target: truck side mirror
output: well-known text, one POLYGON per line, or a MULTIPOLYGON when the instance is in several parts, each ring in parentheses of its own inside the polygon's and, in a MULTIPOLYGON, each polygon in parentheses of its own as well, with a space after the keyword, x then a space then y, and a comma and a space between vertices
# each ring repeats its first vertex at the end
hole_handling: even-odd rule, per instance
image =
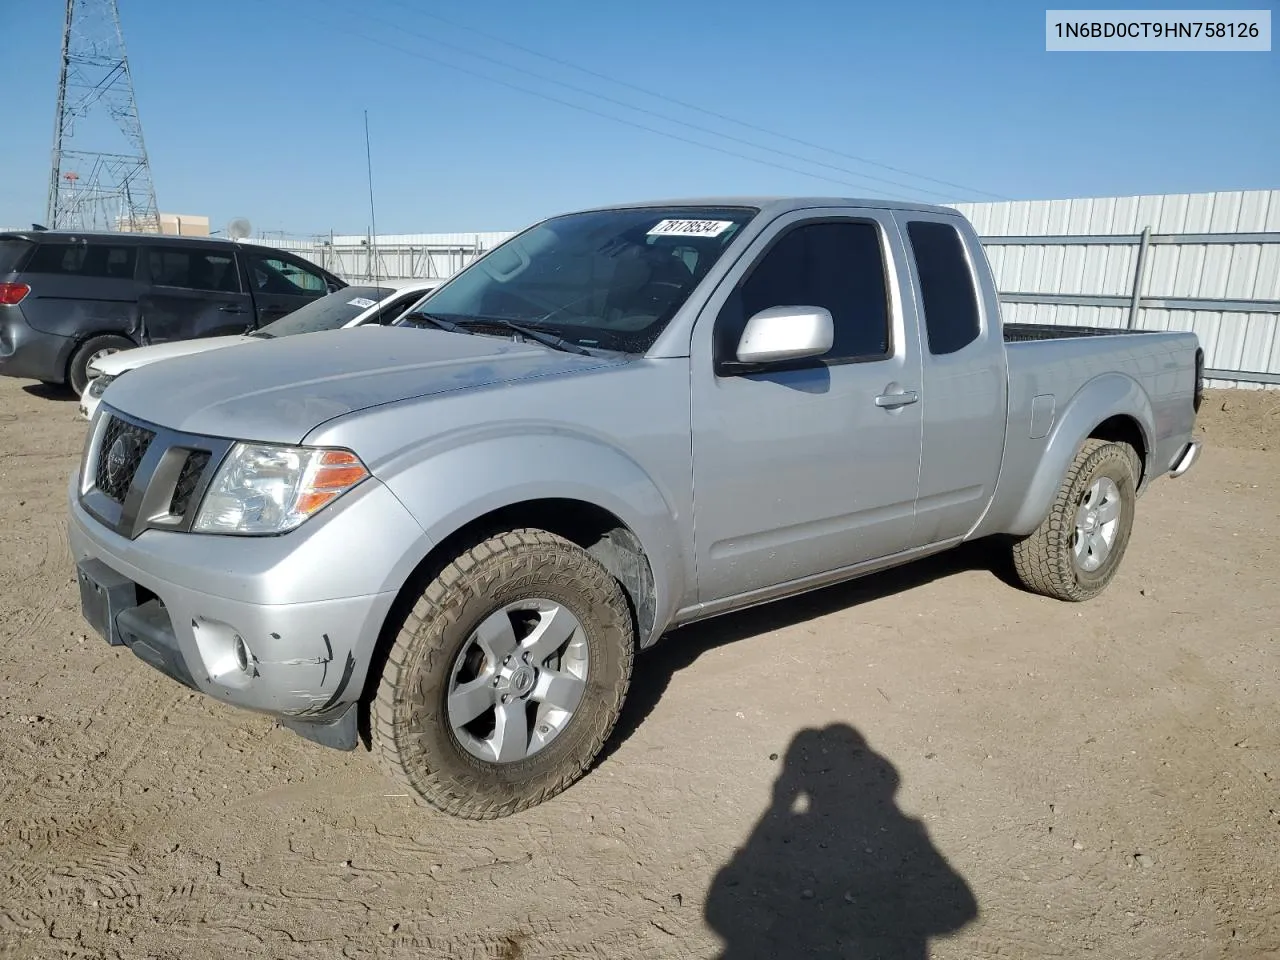
POLYGON ((756 313, 748 321, 737 347, 737 362, 745 364, 768 364, 820 356, 831 349, 834 337, 834 323, 830 312, 825 308, 813 306, 774 306, 756 313))

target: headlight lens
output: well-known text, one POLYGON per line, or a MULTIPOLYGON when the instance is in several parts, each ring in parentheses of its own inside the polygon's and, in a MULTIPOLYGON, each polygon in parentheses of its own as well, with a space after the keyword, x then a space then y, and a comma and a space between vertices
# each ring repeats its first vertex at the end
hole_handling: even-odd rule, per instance
POLYGON ((293 447, 237 442, 231 449, 208 488, 193 527, 197 532, 250 535, 278 534, 291 530, 368 477, 368 471, 355 454, 345 449, 293 447))
MULTIPOLYGON (((116 377, 105 375, 97 375, 89 383, 86 392, 92 398, 96 399, 101 397, 105 390, 116 377)), ((92 367, 89 372, 92 374, 92 367)))

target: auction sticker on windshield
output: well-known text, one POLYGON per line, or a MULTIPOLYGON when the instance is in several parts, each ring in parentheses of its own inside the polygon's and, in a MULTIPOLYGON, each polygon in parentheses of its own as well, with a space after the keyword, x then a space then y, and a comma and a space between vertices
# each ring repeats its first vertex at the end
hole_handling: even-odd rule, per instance
POLYGON ((649 236, 693 236, 714 237, 718 236, 733 225, 733 221, 707 220, 666 219, 660 222, 648 231, 649 236))
POLYGON ((361 297, 357 297, 348 301, 348 304, 367 309, 375 305, 377 301, 361 297))

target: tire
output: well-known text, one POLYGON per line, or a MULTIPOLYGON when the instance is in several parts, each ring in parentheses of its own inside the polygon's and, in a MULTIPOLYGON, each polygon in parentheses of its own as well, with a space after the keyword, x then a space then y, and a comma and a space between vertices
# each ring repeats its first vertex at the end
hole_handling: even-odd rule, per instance
POLYGON ((87 386, 88 380, 87 370, 91 362, 98 357, 112 353, 133 348, 135 344, 126 338, 118 335, 99 335, 91 338, 79 346, 73 354, 68 366, 67 382, 77 396, 81 396, 87 386))
POLYGON ((522 529, 492 536, 460 555, 428 584, 405 619, 390 649, 370 711, 371 744, 385 771, 434 808, 463 819, 484 820, 508 816, 554 797, 580 778, 596 758, 617 720, 630 682, 635 646, 634 620, 620 585, 597 561, 571 542, 542 530, 522 529), (563 635, 569 637, 552 657, 543 656, 563 635), (531 653, 532 679, 522 665, 523 653, 531 653), (566 716, 554 713, 554 707, 571 703, 566 716), (470 722, 478 704, 487 705, 470 722))
POLYGON ((1045 519, 1033 534, 1015 543, 1012 549, 1015 572, 1023 586, 1034 592, 1061 600, 1076 602, 1089 600, 1101 593, 1115 576, 1129 542, 1136 505, 1135 451, 1127 444, 1088 439, 1078 451, 1045 519), (1106 505, 1113 500, 1119 505, 1112 528, 1108 526, 1106 505), (1078 523, 1097 523, 1091 534, 1087 527, 1078 528, 1078 523), (1081 530, 1087 539, 1081 544, 1081 530), (1092 510, 1088 498, 1097 505, 1092 510))

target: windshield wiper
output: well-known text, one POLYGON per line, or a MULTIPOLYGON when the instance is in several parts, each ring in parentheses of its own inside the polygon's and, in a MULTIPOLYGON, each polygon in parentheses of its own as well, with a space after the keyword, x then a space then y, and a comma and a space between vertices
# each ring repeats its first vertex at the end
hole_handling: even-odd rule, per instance
POLYGON ((433 314, 421 311, 415 311, 402 316, 398 322, 407 322, 417 325, 417 321, 421 320, 447 332, 467 334, 471 333, 458 324, 433 314))
POLYGON ((595 356, 591 350, 548 332, 523 325, 505 318, 485 316, 475 316, 462 321, 462 325, 496 325, 504 327, 551 348, 586 356, 595 356))
POLYGON ((448 332, 471 334, 470 326, 498 326, 511 330, 546 346, 563 351, 586 356, 595 356, 589 349, 542 330, 535 329, 502 317, 482 316, 470 316, 458 322, 448 320, 438 315, 422 311, 416 311, 404 315, 399 322, 416 323, 421 320, 448 332))

